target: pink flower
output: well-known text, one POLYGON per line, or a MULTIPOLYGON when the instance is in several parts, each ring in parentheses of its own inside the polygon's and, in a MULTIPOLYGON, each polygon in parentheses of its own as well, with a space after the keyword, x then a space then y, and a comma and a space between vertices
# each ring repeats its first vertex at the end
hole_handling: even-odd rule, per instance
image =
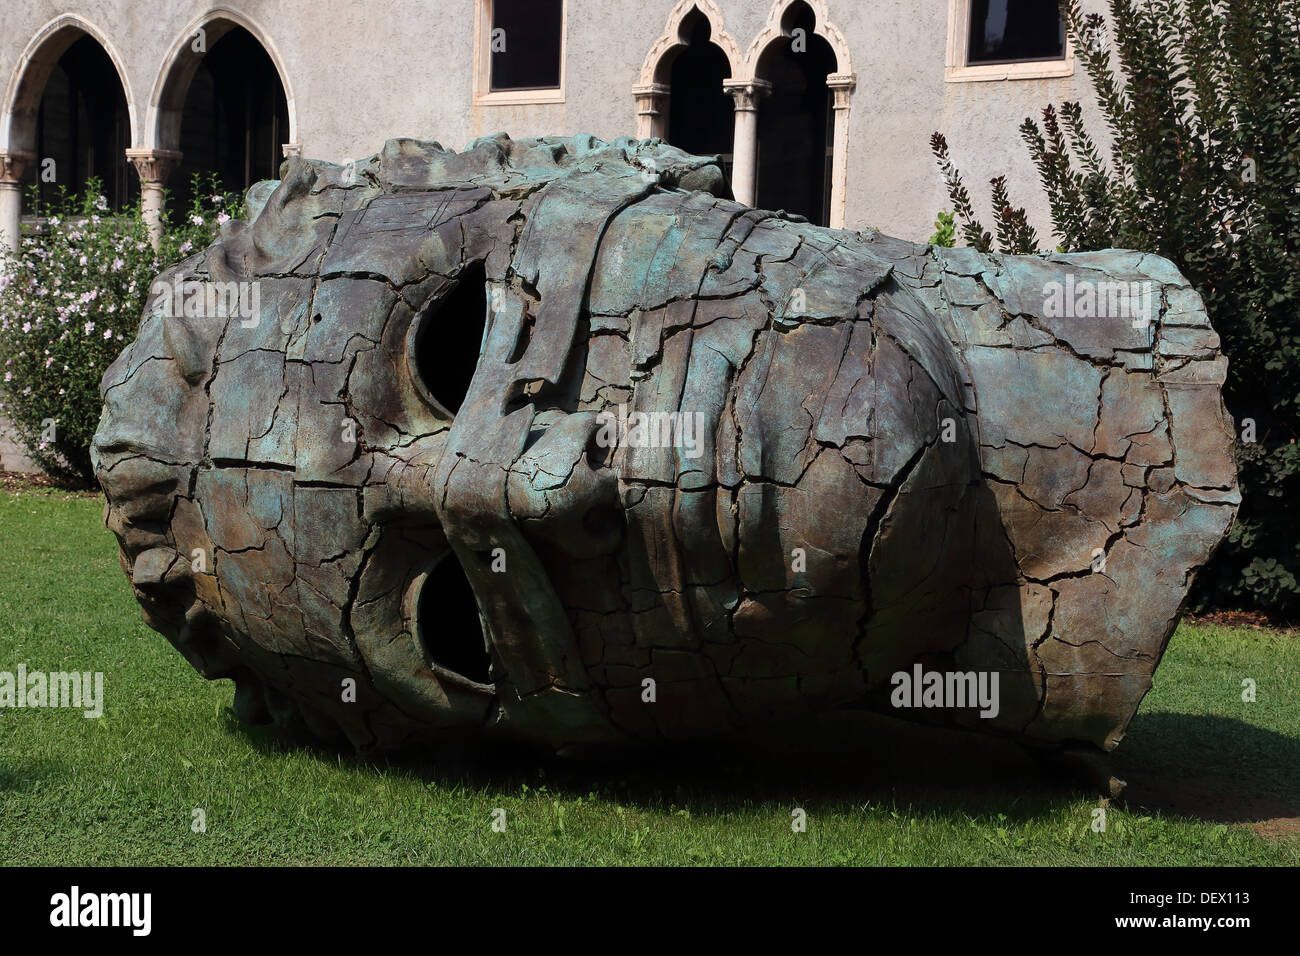
POLYGON ((220 212, 216 218, 216 222, 220 225, 230 221, 230 216, 224 212, 220 212))
POLYGON ((195 225, 200 226, 204 225, 205 221, 201 215, 195 214, 190 217, 190 221, 195 225))
POLYGON ((46 359, 45 364, 45 368, 49 368, 52 364, 54 360, 52 356, 46 359))
POLYGON ((107 340, 111 339, 113 334, 111 329, 105 329, 103 337, 106 341, 107 340))
POLYGON ((95 327, 95 323, 92 321, 87 321, 84 325, 84 334, 89 335, 93 331, 95 327))

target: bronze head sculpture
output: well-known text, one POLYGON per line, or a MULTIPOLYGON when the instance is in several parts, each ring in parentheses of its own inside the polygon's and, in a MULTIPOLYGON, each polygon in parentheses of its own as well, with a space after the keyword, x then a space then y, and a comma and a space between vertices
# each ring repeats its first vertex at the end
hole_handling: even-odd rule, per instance
POLYGON ((834 231, 729 201, 716 163, 653 141, 494 137, 451 152, 433 143, 392 139, 377 156, 349 167, 295 158, 249 194, 250 220, 159 278, 136 339, 107 372, 95 460, 126 570, 147 617, 206 678, 233 678, 241 719, 303 725, 319 737, 384 749, 467 736, 510 736, 560 747, 720 737, 849 706, 950 722, 1048 746, 1082 741, 1109 750, 1122 738, 1180 615, 1192 577, 1226 534, 1238 502, 1230 424, 1219 396, 1226 367, 1198 296, 1165 259, 1124 251, 1024 258, 924 247, 869 232, 834 231))

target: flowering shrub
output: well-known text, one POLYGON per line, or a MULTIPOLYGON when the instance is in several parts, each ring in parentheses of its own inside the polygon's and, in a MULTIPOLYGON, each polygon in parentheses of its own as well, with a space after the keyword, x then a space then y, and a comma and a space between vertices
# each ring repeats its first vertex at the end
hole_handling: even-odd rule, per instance
POLYGON ((10 421, 14 437, 38 465, 57 478, 93 486, 89 448, 100 414, 99 382, 105 370, 135 335, 152 279, 167 266, 206 247, 217 238, 219 227, 242 209, 240 198, 217 191, 214 178, 204 185, 196 175, 192 207, 163 236, 157 251, 152 247, 139 204, 119 214, 109 214, 106 200, 93 180, 82 196, 64 195, 36 212, 48 220, 43 234, 23 236, 19 256, 8 256, 0 280, 0 414, 10 421))

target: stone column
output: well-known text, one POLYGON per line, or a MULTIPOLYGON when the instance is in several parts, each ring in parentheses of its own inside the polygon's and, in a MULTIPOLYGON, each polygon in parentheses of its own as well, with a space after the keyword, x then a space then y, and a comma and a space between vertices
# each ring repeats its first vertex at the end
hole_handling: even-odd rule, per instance
POLYGON ((735 102, 735 120, 733 150, 732 192, 737 202, 752 206, 756 201, 758 107, 760 99, 771 91, 771 83, 760 80, 725 80, 723 86, 735 102))
POLYGON ((847 198, 847 161, 849 141, 849 118, 852 93, 856 84, 856 74, 832 74, 827 76, 827 86, 833 97, 832 165, 831 174, 832 178, 828 226, 835 229, 844 229, 847 198))
POLYGON ((654 137, 662 138, 666 137, 666 121, 670 90, 666 84, 653 83, 646 86, 634 87, 633 92, 636 100, 637 118, 637 138, 642 140, 654 137))
POLYGON ((126 149, 126 156, 135 168, 141 180, 142 210, 152 244, 157 248, 163 231, 164 209, 164 186, 167 176, 181 161, 182 153, 174 150, 146 149, 126 149))
POLYGON ((0 153, 0 231, 3 244, 0 248, 0 255, 18 252, 20 247, 21 179, 28 165, 35 161, 35 155, 25 152, 9 151, 0 153))

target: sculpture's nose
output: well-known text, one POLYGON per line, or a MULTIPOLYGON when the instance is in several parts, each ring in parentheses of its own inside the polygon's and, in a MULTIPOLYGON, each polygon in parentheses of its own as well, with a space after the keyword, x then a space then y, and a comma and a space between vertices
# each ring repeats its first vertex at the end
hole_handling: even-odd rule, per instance
POLYGON ((551 427, 511 467, 507 485, 509 508, 530 537, 540 538, 580 560, 615 553, 623 538, 625 527, 619 500, 617 480, 613 469, 602 466, 610 450, 599 443, 601 427, 597 414, 588 412, 568 415, 551 427))

